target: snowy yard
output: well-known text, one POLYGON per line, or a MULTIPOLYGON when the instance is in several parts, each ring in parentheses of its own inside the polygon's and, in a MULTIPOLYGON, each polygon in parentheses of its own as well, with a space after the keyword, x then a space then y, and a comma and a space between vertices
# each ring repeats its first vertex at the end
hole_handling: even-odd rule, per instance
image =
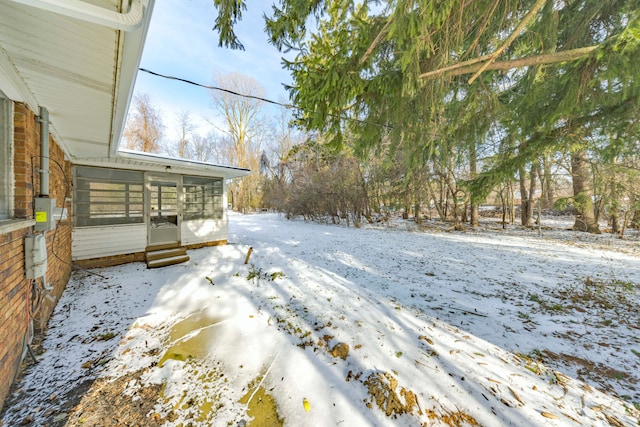
POLYGON ((637 235, 621 240, 609 235, 594 236, 563 230, 559 222, 553 230, 487 229, 458 232, 428 223, 421 227, 405 222, 358 228, 289 221, 275 214, 230 216, 230 245, 190 251, 190 263, 150 271, 139 263, 75 274, 52 317, 39 362, 30 367, 5 411, 0 425, 112 425, 317 426, 519 425, 524 426, 637 426, 640 395, 640 249, 637 235), (73 395, 85 398, 72 410, 73 395), (244 264, 249 247, 254 247, 248 264, 244 264))

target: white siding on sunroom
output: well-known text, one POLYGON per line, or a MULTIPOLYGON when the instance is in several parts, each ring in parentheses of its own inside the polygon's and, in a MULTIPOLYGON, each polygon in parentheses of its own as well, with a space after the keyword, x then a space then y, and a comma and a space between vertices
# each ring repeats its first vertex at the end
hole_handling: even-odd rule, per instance
POLYGON ((225 213, 221 219, 191 220, 182 221, 181 232, 181 239, 182 245, 188 245, 218 241, 223 240, 227 240, 228 236, 228 221, 225 213))
POLYGON ((72 237, 72 260, 79 260, 134 253, 145 251, 147 240, 147 226, 144 224, 108 226, 77 227, 73 228, 72 237))

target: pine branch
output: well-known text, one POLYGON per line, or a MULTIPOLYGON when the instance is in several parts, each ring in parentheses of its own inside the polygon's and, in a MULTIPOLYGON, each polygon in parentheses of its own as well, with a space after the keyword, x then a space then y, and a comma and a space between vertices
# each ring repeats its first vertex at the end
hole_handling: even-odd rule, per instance
POLYGON ((390 27, 394 20, 393 16, 390 16, 384 26, 361 58, 359 62, 360 65, 363 65, 371 55, 373 51, 379 44, 386 35, 390 27))
MULTIPOLYGON (((465 53, 470 53, 475 49, 479 42, 483 33, 487 26, 489 21, 493 16, 497 8, 497 7, 501 0, 495 0, 495 1, 489 13, 485 17, 483 21, 478 30, 476 37, 471 44, 465 53)), ((466 54, 462 56, 464 57, 466 55, 466 54)))
POLYGON ((435 78, 443 74, 452 75, 468 74, 475 71, 477 68, 470 71, 458 73, 459 72, 450 73, 448 72, 472 66, 475 64, 478 68, 481 67, 479 63, 489 59, 490 55, 484 55, 480 57, 465 61, 435 70, 424 73, 419 75, 419 78, 423 78, 430 79, 435 78))
MULTIPOLYGON (((507 70, 515 68, 538 65, 549 64, 571 61, 584 57, 599 47, 599 45, 585 47, 557 52, 526 57, 518 59, 496 62, 492 62, 486 66, 486 70, 507 70)), ((433 79, 442 75, 453 76, 468 74, 476 72, 484 65, 480 63, 488 58, 488 55, 471 60, 466 61, 436 70, 421 74, 419 77, 425 79, 433 79)))
POLYGON ((531 10, 525 16, 515 29, 501 46, 494 52, 490 56, 489 60, 483 64, 469 80, 468 83, 471 84, 479 77, 481 73, 485 70, 501 55, 529 24, 546 2, 546 0, 538 0, 531 10))

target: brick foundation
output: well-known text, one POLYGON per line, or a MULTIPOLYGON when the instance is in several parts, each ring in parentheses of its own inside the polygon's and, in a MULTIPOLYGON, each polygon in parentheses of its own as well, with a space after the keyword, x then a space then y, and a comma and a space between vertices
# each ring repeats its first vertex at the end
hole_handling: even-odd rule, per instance
POLYGON ((136 253, 110 256, 74 261, 74 265, 81 268, 97 268, 113 266, 134 262, 145 262, 145 252, 138 252, 136 253))
POLYGON ((205 247, 218 246, 227 244, 227 240, 217 240, 219 241, 205 242, 187 245, 186 246, 187 249, 197 249, 205 247))

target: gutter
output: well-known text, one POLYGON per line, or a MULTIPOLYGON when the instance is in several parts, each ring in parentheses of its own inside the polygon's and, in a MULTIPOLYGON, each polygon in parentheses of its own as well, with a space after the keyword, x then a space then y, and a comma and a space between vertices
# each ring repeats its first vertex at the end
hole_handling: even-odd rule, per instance
POLYGON ((133 0, 128 12, 124 13, 120 13, 87 3, 80 0, 11 0, 17 3, 52 12, 114 29, 128 32, 137 30, 142 24, 144 20, 144 11, 148 4, 148 0, 133 0))

